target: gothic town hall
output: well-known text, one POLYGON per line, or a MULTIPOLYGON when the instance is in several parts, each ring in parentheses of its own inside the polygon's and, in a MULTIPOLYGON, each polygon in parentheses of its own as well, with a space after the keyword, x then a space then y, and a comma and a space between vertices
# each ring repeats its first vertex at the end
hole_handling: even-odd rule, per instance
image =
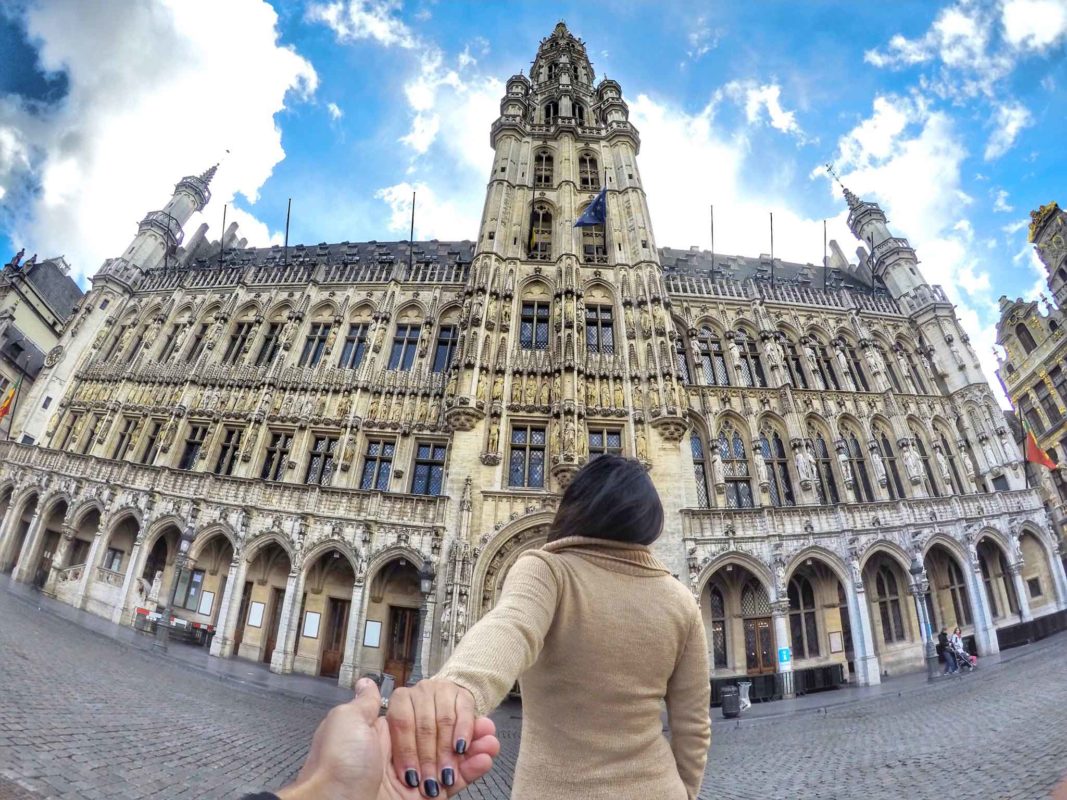
POLYGON ((130 626, 160 609, 222 657, 268 662, 274 671, 330 676, 346 686, 363 673, 433 674, 473 622, 491 608, 517 555, 542 543, 562 490, 579 466, 603 453, 622 453, 645 463, 664 501, 667 524, 656 553, 697 598, 706 621, 713 680, 749 676, 755 695, 781 696, 829 682, 877 683, 882 675, 923 668, 929 630, 959 625, 981 654, 995 653, 1030 625, 1066 614, 1067 584, 1056 539, 1036 493, 1026 487, 1021 454, 943 289, 926 283, 908 241, 892 233, 880 207, 845 190, 851 230, 872 252, 851 265, 838 247, 821 267, 662 246, 656 240, 639 169, 640 140, 618 82, 595 77, 583 43, 561 23, 541 43, 529 76, 511 76, 490 133, 493 152, 481 225, 472 241, 363 242, 251 249, 231 226, 212 244, 203 227, 187 238, 182 226, 209 203, 213 170, 181 179, 163 210, 148 212, 126 250, 105 262, 21 406, 12 441, 0 444, 0 569, 73 606, 130 626), (608 202, 604 224, 576 228, 573 223, 603 188, 608 202))

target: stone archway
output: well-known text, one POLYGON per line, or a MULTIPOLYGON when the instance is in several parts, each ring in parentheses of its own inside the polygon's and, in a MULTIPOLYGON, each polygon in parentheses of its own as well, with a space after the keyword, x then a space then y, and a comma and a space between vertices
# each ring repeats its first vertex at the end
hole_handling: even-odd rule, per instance
POLYGON ((748 555, 728 552, 708 565, 697 581, 699 603, 709 646, 709 659, 713 677, 773 675, 777 669, 777 648, 784 645, 785 632, 776 630, 773 590, 769 571, 753 563, 748 555))
POLYGON ((924 638, 918 612, 911 589, 908 562, 900 549, 893 545, 879 542, 869 550, 862 565, 862 579, 865 587, 871 621, 873 645, 883 671, 898 672, 921 668, 925 665, 924 638))
POLYGON ((489 611, 499 599, 508 571, 522 552, 542 547, 546 543, 550 524, 555 512, 543 512, 526 517, 505 527, 490 540, 475 564, 472 586, 473 605, 479 618, 489 611))
POLYGON ((38 491, 31 491, 18 498, 12 500, 10 509, 5 524, 6 535, 4 540, 0 542, 0 573, 11 573, 15 570, 22 550, 38 509, 40 497, 38 491))

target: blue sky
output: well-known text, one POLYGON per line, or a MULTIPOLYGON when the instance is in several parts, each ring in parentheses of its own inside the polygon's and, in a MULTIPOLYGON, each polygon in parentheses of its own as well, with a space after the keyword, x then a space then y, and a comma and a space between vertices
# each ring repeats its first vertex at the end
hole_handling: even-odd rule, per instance
POLYGON ((769 251, 767 211, 775 211, 776 256, 815 263, 822 257, 822 220, 850 256, 858 245, 844 227, 844 204, 819 167, 832 160, 849 188, 885 207, 895 233, 912 239, 930 282, 945 284, 990 366, 998 296, 1036 296, 1039 275, 1025 240, 1028 211, 1062 195, 1067 159, 1062 130, 1067 113, 1067 0, 1004 0, 851 4, 832 2, 693 3, 689 2, 475 3, 385 0, 226 0, 109 0, 105 15, 76 0, 0 0, 0 252, 64 253, 81 281, 128 243, 140 215, 163 204, 177 179, 222 160, 205 220, 217 236, 225 201, 252 245, 280 239, 288 197, 294 199, 290 242, 407 238, 409 192, 419 191, 416 238, 475 238, 490 159, 488 133, 507 76, 529 66, 539 42, 560 18, 586 42, 597 73, 619 80, 642 138, 641 168, 660 246, 709 245, 708 205, 715 204, 717 251, 753 254, 769 251))

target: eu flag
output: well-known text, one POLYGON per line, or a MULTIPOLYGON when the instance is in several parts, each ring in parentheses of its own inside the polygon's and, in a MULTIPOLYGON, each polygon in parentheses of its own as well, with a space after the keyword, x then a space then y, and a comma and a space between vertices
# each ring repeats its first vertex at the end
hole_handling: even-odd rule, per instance
POLYGON ((605 224, 607 211, 606 206, 606 186, 598 194, 575 223, 573 227, 580 227, 600 225, 605 224))

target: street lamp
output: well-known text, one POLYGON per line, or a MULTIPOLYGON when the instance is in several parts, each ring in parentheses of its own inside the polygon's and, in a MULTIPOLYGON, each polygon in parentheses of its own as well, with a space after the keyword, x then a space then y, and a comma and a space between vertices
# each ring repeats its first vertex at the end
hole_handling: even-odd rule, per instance
MULTIPOLYGON (((167 652, 169 637, 169 609, 164 599, 157 603, 157 612, 161 616, 157 622, 154 648, 163 652, 167 652)), ((174 567, 175 582, 172 588, 172 593, 177 585, 177 577, 185 567, 189 548, 194 537, 192 525, 188 525, 182 532, 178 544, 178 551, 175 558, 174 567)))
POLYGON ((428 558, 424 558, 418 573, 420 591, 422 595, 422 601, 419 611, 419 617, 418 636, 415 654, 415 663, 406 685, 411 687, 423 678, 422 671, 422 655, 425 625, 428 608, 428 599, 433 587, 435 575, 433 564, 428 558))
POLYGON ((913 558, 909 569, 913 583, 917 617, 923 629, 924 649, 928 672, 928 680, 937 677, 938 665, 938 658, 934 641, 932 620, 928 619, 928 611, 925 605, 925 597, 929 587, 928 580, 924 578, 925 568, 916 555, 913 558))

